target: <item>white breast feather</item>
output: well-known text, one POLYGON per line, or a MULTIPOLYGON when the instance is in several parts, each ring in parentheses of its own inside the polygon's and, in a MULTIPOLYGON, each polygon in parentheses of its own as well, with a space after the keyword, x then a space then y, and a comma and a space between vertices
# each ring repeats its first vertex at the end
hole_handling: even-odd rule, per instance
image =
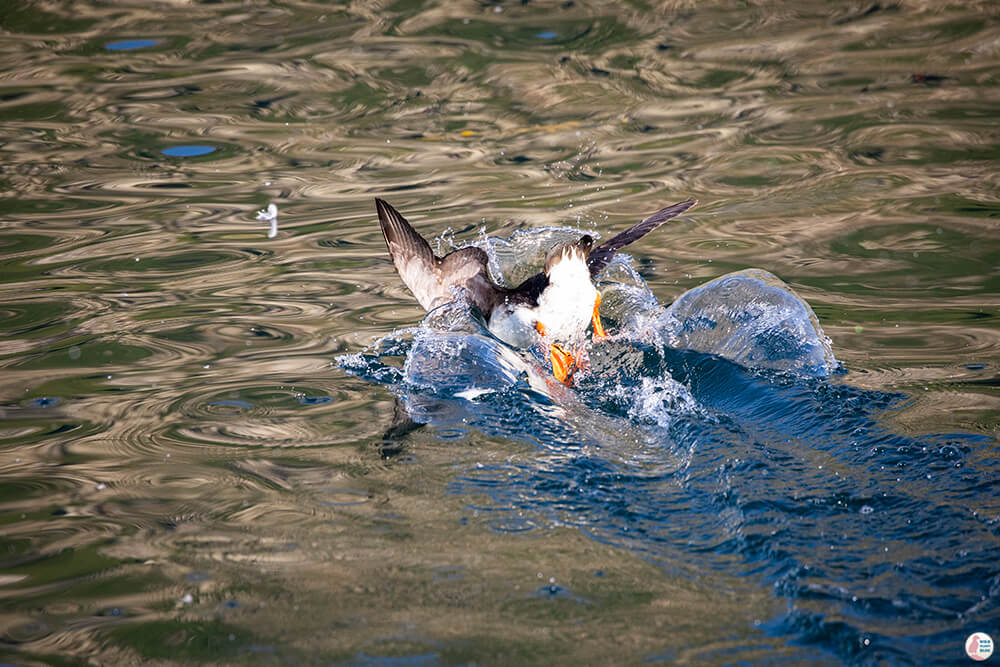
POLYGON ((585 260, 581 254, 572 250, 566 250, 562 260, 553 264, 548 275, 549 284, 539 297, 537 308, 499 306, 491 316, 489 328, 497 337, 515 347, 528 348, 537 342, 538 336, 535 324, 540 321, 545 328, 547 337, 554 342, 575 343, 581 340, 590 322, 597 294, 585 260))
POLYGON ((575 342, 581 339, 590 321, 597 296, 597 291, 592 282, 586 262, 581 254, 573 252, 571 256, 566 256, 551 267, 548 277, 549 285, 539 298, 536 316, 546 328, 547 335, 554 340, 575 342))

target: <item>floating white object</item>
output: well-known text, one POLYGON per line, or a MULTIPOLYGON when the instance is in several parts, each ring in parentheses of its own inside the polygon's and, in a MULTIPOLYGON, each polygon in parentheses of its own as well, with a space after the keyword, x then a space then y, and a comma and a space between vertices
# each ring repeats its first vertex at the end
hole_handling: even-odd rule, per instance
POLYGON ((266 209, 262 209, 257 212, 256 220, 261 220, 270 221, 271 225, 267 235, 270 238, 274 238, 277 234, 277 225, 278 211, 277 207, 274 203, 270 203, 266 209))

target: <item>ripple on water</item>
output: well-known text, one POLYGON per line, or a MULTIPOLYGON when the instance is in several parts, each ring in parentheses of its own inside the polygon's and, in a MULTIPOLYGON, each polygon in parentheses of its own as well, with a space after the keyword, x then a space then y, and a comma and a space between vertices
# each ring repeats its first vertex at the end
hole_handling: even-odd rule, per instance
POLYGON ((331 507, 348 507, 366 504, 372 500, 371 494, 367 491, 361 489, 339 488, 331 488, 316 491, 317 502, 323 505, 331 507))
MULTIPOLYGON (((250 384, 251 378, 237 380, 217 378, 209 374, 211 388, 202 387, 177 400, 170 410, 182 418, 165 430, 165 436, 187 443, 204 446, 291 447, 328 446, 354 442, 379 427, 359 415, 345 418, 344 411, 360 405, 350 384, 330 382, 321 388, 303 383, 292 386, 277 383, 269 385, 250 384)), ((324 361, 320 368, 328 366, 324 361)))
POLYGON ((3 527, 5 646, 13 663, 47 663, 87 655, 93 662, 231 662, 263 655, 277 662, 517 662, 547 654, 592 662, 813 662, 953 664, 967 636, 998 619, 996 414, 996 221, 998 217, 996 28, 987 3, 966 3, 943 14, 912 3, 658 6, 644 9, 563 3, 373 3, 363 0, 344 7, 247 3, 223 17, 213 4, 186 3, 183 11, 80 3, 63 12, 37 3, 0 12, 3 216, 0 225, 0 523, 3 527), (371 199, 388 196, 442 250, 470 241, 492 250, 491 271, 512 283, 538 269, 546 243, 586 231, 609 236, 669 202, 696 196, 702 207, 634 246, 602 275, 603 310, 615 339, 596 347, 573 389, 549 385, 542 355, 507 356, 472 318, 423 317, 385 254, 371 199), (656 345, 637 320, 685 291, 749 266, 763 266, 807 298, 849 374, 815 379, 743 367, 711 354, 656 345), (273 201, 282 211, 282 232, 273 240, 253 213, 273 201))

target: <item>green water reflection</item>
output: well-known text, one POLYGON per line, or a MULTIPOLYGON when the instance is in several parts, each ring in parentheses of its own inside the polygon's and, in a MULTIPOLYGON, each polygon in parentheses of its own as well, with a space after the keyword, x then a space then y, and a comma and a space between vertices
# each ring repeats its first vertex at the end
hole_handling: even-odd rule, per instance
MULTIPOLYGON (((881 419, 905 433, 973 432, 996 442, 1000 419, 997 366, 1000 362, 1000 159, 1000 25, 995 4, 661 3, 438 3, 404 0, 393 3, 19 4, 0 9, 0 192, 0 659, 17 664, 339 664, 436 664, 835 663, 860 655, 766 624, 789 606, 734 552, 731 570, 607 544, 578 528, 453 492, 454 478, 486 466, 538 460, 538 448, 468 430, 416 429, 401 447, 383 440, 397 410, 392 394, 330 365, 335 354, 354 353, 422 316, 389 263, 373 214, 372 197, 390 197, 437 246, 548 225, 613 233, 668 202, 697 197, 700 208, 632 253, 661 304, 723 273, 759 266, 779 275, 812 305, 849 374, 832 382, 910 395, 881 419), (281 211, 275 239, 253 214, 273 201, 281 211), (165 146, 213 146, 207 156, 166 156, 165 146), (106 44, 133 39, 158 40, 151 48, 109 52, 106 44)), ((886 644, 940 629, 880 620, 886 644)), ((972 504, 994 512, 993 488, 972 504)))

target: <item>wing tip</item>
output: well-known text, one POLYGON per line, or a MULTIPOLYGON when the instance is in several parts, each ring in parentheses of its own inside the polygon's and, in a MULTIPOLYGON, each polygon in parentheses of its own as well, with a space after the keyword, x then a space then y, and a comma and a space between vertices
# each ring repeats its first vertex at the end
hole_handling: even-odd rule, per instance
POLYGON ((643 220, 644 223, 663 222, 682 214, 689 210, 699 203, 697 199, 691 199, 685 201, 673 204, 657 211, 643 220))

